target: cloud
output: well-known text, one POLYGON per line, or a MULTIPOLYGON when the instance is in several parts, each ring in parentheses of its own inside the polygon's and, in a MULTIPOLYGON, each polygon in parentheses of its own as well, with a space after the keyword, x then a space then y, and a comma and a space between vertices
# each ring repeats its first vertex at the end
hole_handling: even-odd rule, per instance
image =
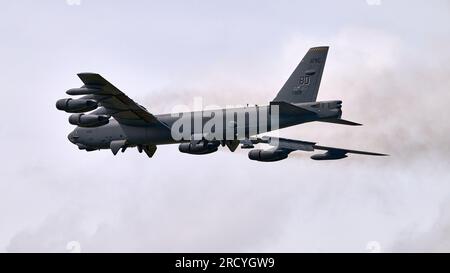
MULTIPOLYGON (((82 251, 166 251, 170 252, 237 251, 366 251, 367 242, 379 241, 384 251, 448 250, 447 237, 448 218, 444 208, 448 203, 449 157, 447 139, 450 129, 446 118, 448 114, 450 56, 441 49, 449 46, 449 39, 434 37, 419 44, 411 43, 406 36, 382 25, 368 26, 345 21, 328 32, 297 28, 291 21, 282 23, 291 26, 280 33, 272 26, 258 28, 244 24, 241 37, 221 23, 217 23, 231 35, 226 38, 214 27, 210 28, 192 19, 187 26, 169 26, 164 31, 150 32, 147 39, 134 36, 146 21, 137 15, 130 23, 114 25, 135 46, 130 51, 114 37, 114 30, 105 25, 108 48, 69 43, 54 47, 43 37, 38 38, 38 55, 33 48, 11 48, 6 60, 13 65, 15 56, 23 53, 30 58, 30 66, 25 62, 2 68, 11 80, 5 80, 5 88, 11 90, 5 110, 15 114, 16 122, 10 122, 11 116, 2 115, 2 136, 8 143, 4 148, 4 180, 0 185, 0 212, 6 219, 0 228, 0 246, 8 252, 65 252, 68 241, 80 241, 82 251), (152 160, 131 150, 114 158, 109 151, 86 153, 76 150, 65 138, 70 129, 65 116, 55 110, 53 105, 65 89, 79 85, 73 70, 84 69, 105 71, 107 78, 155 114, 170 111, 175 104, 192 104, 192 97, 199 96, 208 104, 223 106, 229 104, 266 103, 274 96, 310 46, 331 45, 318 99, 343 99, 344 118, 366 124, 359 128, 315 123, 282 130, 282 136, 317 141, 321 144, 391 153, 389 158, 351 157, 339 162, 312 162, 306 153, 293 153, 288 160, 270 164, 249 161, 243 151, 233 153, 223 150, 205 157, 180 154, 174 146, 161 146, 152 160), (178 39, 172 30, 183 27, 185 39, 179 43, 188 49, 172 45, 165 51, 163 46, 178 39), (252 42, 273 40, 273 45, 259 43, 261 48, 250 51, 255 46, 252 42), (203 38, 200 50, 189 34, 203 38), (129 24, 136 26, 136 32, 126 32, 129 24), (267 37, 267 29, 278 38, 267 37), (30 76, 24 82, 20 72, 30 76), (245 39, 251 30, 253 39, 245 39), (213 47, 209 52, 203 42, 213 47), (194 54, 183 59, 189 50, 194 54), (144 47, 154 43, 154 49, 144 47)), ((30 25, 20 35, 26 40, 37 35, 30 25)), ((54 34, 60 32, 41 20, 38 25, 54 34)), ((86 31, 86 41, 98 41, 98 33, 86 31)), ((237 15, 235 25, 245 22, 237 15)), ((255 22, 266 22, 262 18, 254 17, 255 22)), ((87 29, 81 19, 81 29, 87 29)), ((70 31, 76 38, 78 31, 70 31)))
POLYGON ((449 234, 450 230, 450 217, 447 212, 449 205, 448 196, 447 198, 447 202, 443 202, 438 212, 438 215, 433 223, 425 228, 412 226, 405 229, 403 233, 399 235, 392 247, 392 251, 401 252, 448 252, 450 249, 450 238, 449 234))

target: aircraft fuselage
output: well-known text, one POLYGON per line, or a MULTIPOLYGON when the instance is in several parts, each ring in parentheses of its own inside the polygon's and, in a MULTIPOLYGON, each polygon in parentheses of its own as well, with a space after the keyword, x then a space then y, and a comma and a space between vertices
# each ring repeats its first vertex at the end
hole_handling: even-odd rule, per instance
POLYGON ((134 146, 146 144, 158 145, 179 143, 191 141, 193 137, 204 138, 212 137, 212 140, 241 140, 259 134, 308 122, 331 118, 339 118, 342 114, 340 101, 319 102, 294 104, 310 111, 302 113, 292 112, 292 109, 286 109, 282 106, 276 105, 257 106, 181 113, 156 115, 157 119, 168 127, 164 127, 158 124, 146 126, 133 126, 121 124, 114 120, 103 126, 91 128, 78 127, 67 136, 71 142, 77 145, 81 149, 88 150, 109 149, 111 141, 126 140, 129 146, 134 146), (216 133, 214 138, 210 132, 216 133))

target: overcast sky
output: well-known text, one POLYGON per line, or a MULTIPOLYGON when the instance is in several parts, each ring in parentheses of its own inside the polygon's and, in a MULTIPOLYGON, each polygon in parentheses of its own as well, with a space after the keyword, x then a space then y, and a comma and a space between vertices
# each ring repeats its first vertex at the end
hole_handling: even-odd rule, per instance
POLYGON ((450 147, 449 142, 450 54, 450 5, 448 1, 353 0, 341 1, 169 1, 70 0, 23 1, 1 1, 0 18, 0 80, 2 88, 0 131, 2 143, 0 194, 0 252, 67 252, 67 242, 78 241, 85 252, 110 251, 226 252, 235 251, 300 251, 365 252, 375 244, 382 251, 450 251, 450 147), (68 115, 55 109, 55 100, 66 97, 65 90, 82 85, 75 73, 98 72, 154 114, 169 112, 178 104, 193 105, 193 97, 201 97, 205 105, 266 104, 272 99, 309 48, 328 44, 330 48, 318 100, 343 99, 343 117, 365 125, 357 128, 330 124, 307 124, 281 130, 281 136, 317 142, 323 145, 390 153, 388 158, 353 156, 340 161, 318 162, 309 159, 310 153, 293 152, 287 160, 274 163, 248 161, 246 150, 232 153, 225 149, 207 156, 180 154, 176 145, 160 146, 152 160, 132 149, 114 157, 110 151, 87 153, 79 150, 66 139, 73 127, 67 121, 68 115))

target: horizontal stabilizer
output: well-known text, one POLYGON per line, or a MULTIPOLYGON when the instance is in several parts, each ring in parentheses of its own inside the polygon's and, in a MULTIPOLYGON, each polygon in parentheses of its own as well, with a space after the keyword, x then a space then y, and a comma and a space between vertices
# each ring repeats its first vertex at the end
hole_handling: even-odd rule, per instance
POLYGON ((362 126, 362 124, 346 120, 342 119, 334 118, 336 119, 324 119, 318 120, 316 121, 331 123, 346 125, 353 126, 362 126))
POLYGON ((316 113, 307 109, 282 101, 274 101, 269 103, 271 107, 276 106, 280 107, 279 108, 279 114, 287 115, 292 114, 301 114, 306 115, 304 114, 316 115, 316 113))

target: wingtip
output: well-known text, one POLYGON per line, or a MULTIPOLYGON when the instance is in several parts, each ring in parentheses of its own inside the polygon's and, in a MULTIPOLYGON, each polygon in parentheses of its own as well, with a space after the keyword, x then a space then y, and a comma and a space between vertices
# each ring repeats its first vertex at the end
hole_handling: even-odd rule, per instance
POLYGON ((371 153, 370 155, 376 156, 380 156, 384 157, 391 156, 389 154, 377 153, 371 153))

